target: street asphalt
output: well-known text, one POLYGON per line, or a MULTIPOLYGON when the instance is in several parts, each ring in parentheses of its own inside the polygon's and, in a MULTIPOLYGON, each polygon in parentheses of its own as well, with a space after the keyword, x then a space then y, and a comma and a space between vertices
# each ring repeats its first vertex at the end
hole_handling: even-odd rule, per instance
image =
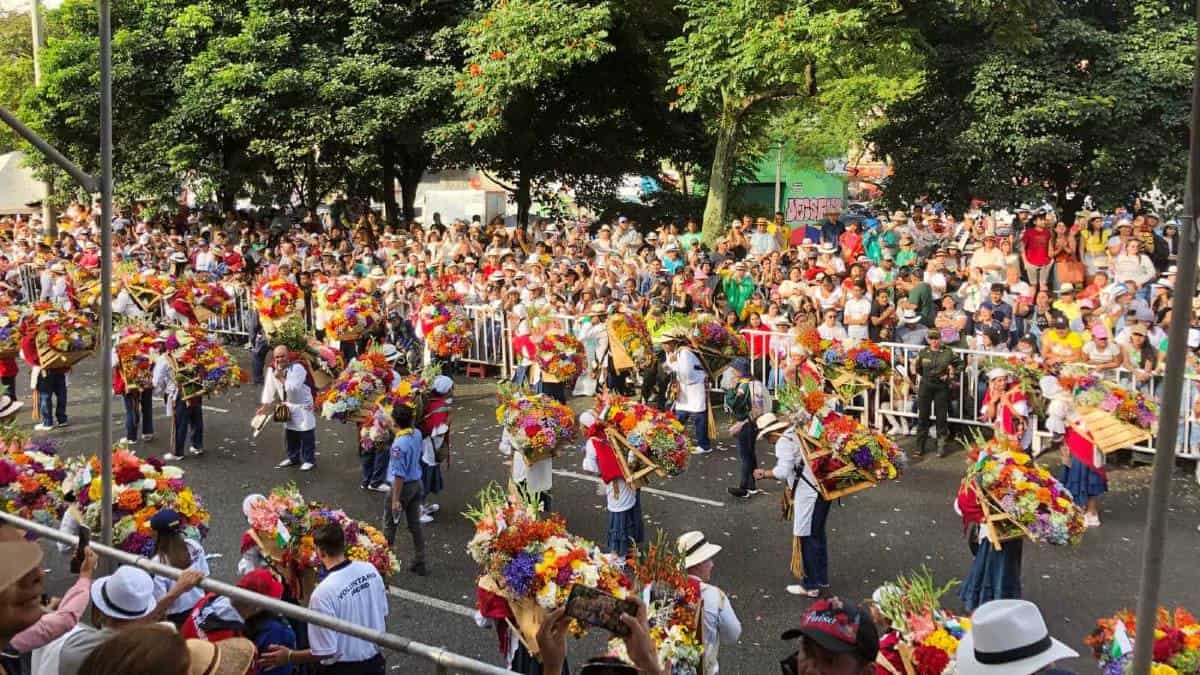
MULTIPOLYGON (((661 528, 670 538, 696 528, 724 549, 717 557, 713 582, 728 593, 744 627, 739 643, 721 648, 721 671, 728 673, 773 673, 791 648, 778 639, 811 601, 787 595, 790 525, 779 519, 779 483, 765 482, 771 494, 744 501, 726 495, 725 487, 735 484, 738 461, 732 440, 722 437, 716 453, 694 459, 685 475, 656 483, 642 495, 649 539, 661 528)), ((473 527, 460 515, 488 482, 505 480, 509 470, 497 448, 500 432, 494 417, 495 381, 458 377, 452 426, 452 461, 436 522, 426 528, 432 574, 423 578, 404 571, 388 580, 393 589, 388 627, 395 634, 493 663, 501 662, 494 633, 472 621, 476 567, 464 551, 473 527)), ((340 507, 353 516, 377 524, 387 496, 360 490, 355 426, 319 420, 317 468, 310 472, 273 468, 282 457, 282 433, 272 428, 255 440, 248 425, 261 392, 251 384, 205 402, 205 456, 182 461, 185 477, 212 513, 211 532, 204 543, 215 578, 235 582, 240 538, 246 526, 240 507, 243 496, 295 481, 306 497, 340 507)), ((900 479, 846 498, 829 516, 831 591, 849 599, 866 599, 879 584, 926 565, 940 582, 965 577, 972 561, 951 503, 964 468, 962 452, 943 459, 929 458, 911 467, 900 479)), ((1083 674, 1096 668, 1081 641, 1098 618, 1137 604, 1151 467, 1120 466, 1110 471, 1110 492, 1101 501, 1103 527, 1088 532, 1078 548, 1026 545, 1023 573, 1024 596, 1041 606, 1052 633, 1084 655, 1064 666, 1083 674)), ((1188 462, 1174 471, 1162 603, 1200 610, 1200 568, 1197 564, 1200 493, 1188 462)), ((604 499, 594 482, 567 474, 582 475, 580 453, 555 459, 553 503, 575 534, 603 542, 606 526, 604 499)), ((78 365, 70 378, 69 401, 70 427, 49 432, 67 455, 96 453, 100 436, 99 359, 94 357, 78 365)), ((145 457, 169 449, 170 421, 157 405, 154 440, 135 447, 145 457)), ((596 632, 569 648, 573 664, 603 650, 602 636, 596 632)), ((432 666, 410 656, 391 654, 389 668, 432 673, 432 666)), ((396 550, 406 571, 412 543, 402 526, 396 550)), ((123 410, 119 400, 113 398, 113 438, 123 437, 123 410)), ((764 440, 757 448, 761 467, 772 465, 770 446, 764 440)), ((51 575, 53 590, 62 592, 66 578, 58 569, 51 575)), ((30 401, 26 371, 19 377, 22 400, 30 401)), ((944 600, 946 607, 962 610, 952 592, 944 600)), ((590 405, 590 398, 570 402, 578 412, 590 405)), ((34 424, 22 410, 22 423, 34 424)))

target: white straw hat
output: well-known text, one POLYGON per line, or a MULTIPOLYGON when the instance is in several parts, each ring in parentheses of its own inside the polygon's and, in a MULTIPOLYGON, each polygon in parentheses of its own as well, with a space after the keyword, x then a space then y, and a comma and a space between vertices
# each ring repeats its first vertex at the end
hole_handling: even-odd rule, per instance
POLYGON ((972 628, 959 642, 957 652, 957 675, 1031 675, 1060 660, 1077 657, 1078 653, 1050 636, 1040 611, 1033 603, 1025 600, 1003 599, 984 603, 972 614, 972 628))
POLYGON ((679 536, 677 541, 678 552, 684 557, 684 564, 687 569, 700 564, 712 558, 721 551, 722 547, 708 542, 701 531, 691 531, 679 536))

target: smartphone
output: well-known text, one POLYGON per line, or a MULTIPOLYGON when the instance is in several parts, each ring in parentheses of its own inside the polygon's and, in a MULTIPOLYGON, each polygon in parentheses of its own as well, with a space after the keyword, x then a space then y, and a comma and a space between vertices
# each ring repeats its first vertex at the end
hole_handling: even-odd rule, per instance
POLYGON ((572 589, 565 608, 567 616, 604 629, 617 636, 624 637, 629 634, 629 628, 619 620, 622 614, 637 616, 637 603, 632 600, 622 600, 592 587, 576 584, 572 589))
POLYGON ((81 525, 79 528, 79 540, 70 564, 70 570, 72 574, 79 574, 85 555, 85 551, 90 542, 90 528, 81 525))

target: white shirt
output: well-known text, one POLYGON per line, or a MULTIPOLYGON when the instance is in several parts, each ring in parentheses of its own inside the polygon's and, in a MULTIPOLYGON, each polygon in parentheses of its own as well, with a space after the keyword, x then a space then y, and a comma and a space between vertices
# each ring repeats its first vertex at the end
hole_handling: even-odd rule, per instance
POLYGON ((721 642, 735 642, 740 638, 742 626, 726 594, 716 586, 701 582, 701 593, 703 608, 703 621, 704 675, 715 675, 719 670, 718 660, 721 642))
MULTIPOLYGON (((191 562, 187 569, 193 569, 208 577, 210 571, 205 552, 200 543, 190 539, 185 539, 191 562)), ((199 588, 194 588, 180 595, 167 609, 167 614, 176 614, 193 608, 206 592, 199 588)), ((156 575, 153 577, 154 587, 154 594, 156 602, 165 596, 174 584, 174 580, 168 577, 156 575)), ((156 562, 166 565, 170 565, 164 555, 160 554, 155 558, 156 562)))
POLYGON ((822 340, 833 340, 842 341, 848 339, 847 330, 838 324, 831 326, 823 323, 818 326, 817 331, 822 340))
MULTIPOLYGON (((386 632, 385 618, 388 613, 387 595, 383 580, 373 565, 363 561, 348 561, 333 568, 328 575, 313 591, 308 605, 310 609, 371 630, 386 632)), ((308 631, 311 653, 321 658, 324 664, 367 661, 380 652, 373 643, 314 625, 309 623, 308 631)))
MULTIPOLYGON (((635 506, 636 494, 622 478, 617 478, 607 485, 600 483, 598 489, 606 495, 606 508, 611 513, 619 513, 627 511, 635 506)), ((585 444, 585 456, 583 464, 584 471, 599 474, 600 472, 595 447, 595 439, 589 438, 585 444)), ((614 447, 614 452, 618 451, 614 447)))
POLYGON ((785 481, 793 490, 793 536, 805 537, 811 535, 811 524, 816 502, 819 496, 813 486, 817 485, 817 480, 810 465, 803 461, 799 438, 794 428, 788 428, 775 443, 776 466, 771 469, 772 475, 780 481, 785 481), (807 480, 797 480, 795 469, 798 462, 803 464, 803 477, 807 480))
POLYGON ((288 366, 283 384, 278 381, 274 367, 268 368, 265 376, 261 403, 265 405, 277 401, 284 401, 290 410, 290 419, 285 425, 286 430, 307 431, 314 429, 316 425, 315 409, 311 389, 306 383, 306 372, 303 366, 297 363, 293 363, 288 366))
POLYGON ((765 232, 755 232, 750 235, 750 254, 761 257, 780 249, 780 245, 778 239, 772 234, 765 232))
POLYGON ((864 320, 869 317, 871 308, 871 301, 864 297, 857 299, 850 299, 846 301, 844 308, 844 317, 846 324, 846 332, 848 337, 858 339, 866 339, 868 336, 868 327, 865 321, 862 325, 850 325, 849 319, 860 319, 864 320))
POLYGON ((513 447, 512 438, 508 431, 503 430, 499 448, 506 456, 512 456, 512 480, 517 483, 525 482, 529 490, 536 492, 543 492, 552 489, 552 458, 548 458, 535 463, 531 467, 522 452, 518 451, 513 447))
POLYGON ((176 383, 174 369, 170 359, 165 355, 160 355, 156 358, 152 374, 152 383, 155 393, 164 396, 167 415, 173 414, 175 401, 178 394, 178 387, 176 383))
POLYGON ((707 411, 707 395, 706 382, 707 374, 701 362, 689 348, 679 347, 673 354, 669 354, 666 359, 667 368, 675 374, 679 384, 679 393, 675 403, 675 410, 692 413, 703 412, 707 411))
POLYGON ((216 261, 215 255, 210 251, 198 252, 195 258, 194 266, 197 271, 204 272, 209 272, 215 267, 216 261))

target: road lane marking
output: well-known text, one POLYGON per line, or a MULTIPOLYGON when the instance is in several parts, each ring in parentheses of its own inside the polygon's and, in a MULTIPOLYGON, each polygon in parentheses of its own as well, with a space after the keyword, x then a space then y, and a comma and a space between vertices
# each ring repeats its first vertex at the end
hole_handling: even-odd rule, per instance
POLYGON ((202 405, 202 409, 207 410, 214 412, 221 413, 229 413, 230 411, 226 409, 219 408, 206 405, 202 405))
MULTIPOLYGON (((725 503, 673 492, 666 491, 652 488, 642 488, 641 491, 655 495, 687 501, 704 505, 718 507, 724 507, 725 503)), ((589 481, 598 484, 601 480, 597 477, 565 470, 553 470, 552 473, 558 475, 576 479, 589 481)))
POLYGON ((393 586, 388 586, 388 593, 392 596, 419 603, 440 610, 474 619, 476 610, 472 607, 461 605, 393 586))

